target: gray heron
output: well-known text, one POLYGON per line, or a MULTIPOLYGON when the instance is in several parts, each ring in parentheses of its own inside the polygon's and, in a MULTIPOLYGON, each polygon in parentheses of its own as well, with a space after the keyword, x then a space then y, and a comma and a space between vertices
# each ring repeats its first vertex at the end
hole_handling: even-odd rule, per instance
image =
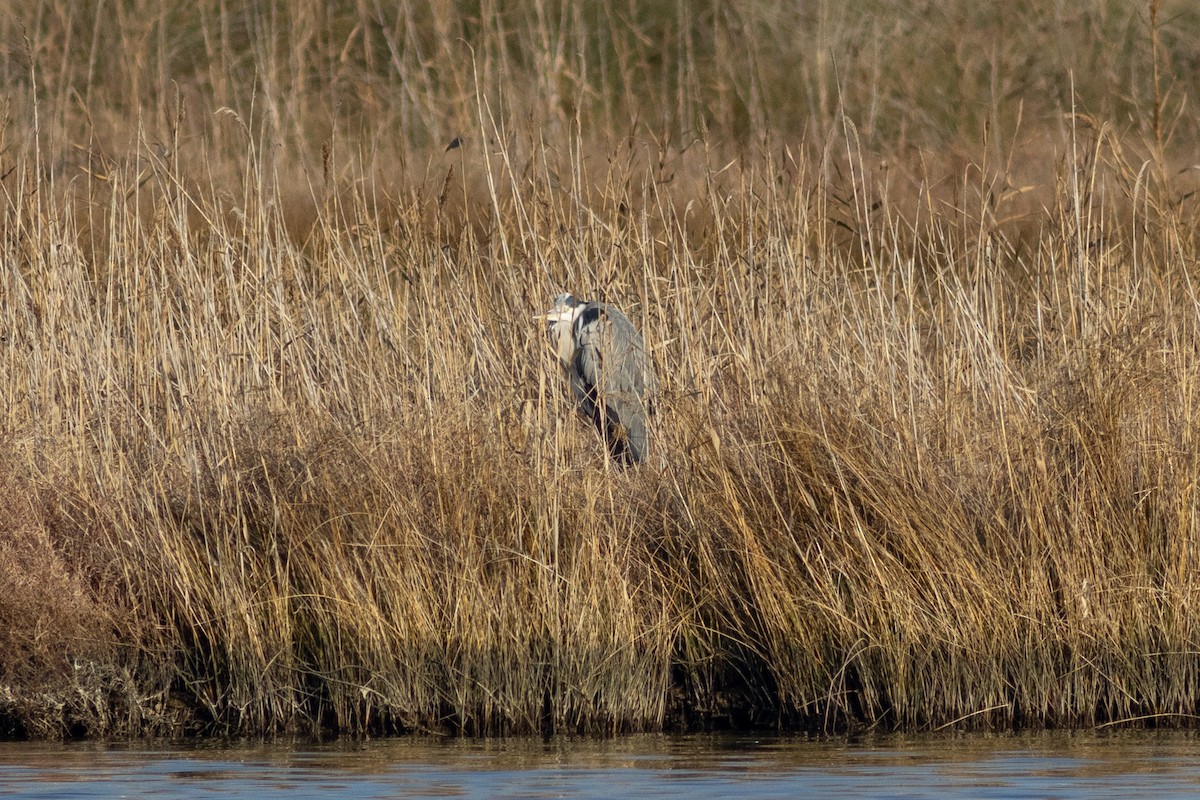
POLYGON ((629 319, 617 308, 601 302, 583 302, 568 294, 560 294, 543 318, 549 325, 559 361, 566 373, 580 413, 594 423, 613 458, 623 465, 638 463, 646 459, 648 442, 647 425, 648 400, 656 391, 656 380, 646 361, 643 339, 629 319))

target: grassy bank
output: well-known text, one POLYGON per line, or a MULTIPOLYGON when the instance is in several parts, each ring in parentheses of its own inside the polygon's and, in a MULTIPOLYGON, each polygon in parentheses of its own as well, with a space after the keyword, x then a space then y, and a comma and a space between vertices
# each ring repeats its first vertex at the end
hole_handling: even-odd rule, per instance
POLYGON ((536 3, 513 11, 482 4, 259 3, 253 11, 145 0, 94 5, 34 2, 0 18, 5 106, 0 142, 0 734, 20 735, 283 731, 525 733, 761 724, 825 730, 1192 723, 1200 711, 1198 524, 1200 362, 1194 85, 1199 20, 1188 4, 965 12, 955 4, 753 4, 740 13, 713 6, 536 3), (618 303, 642 329, 663 389, 650 464, 624 472, 607 467, 598 437, 573 413, 538 313, 563 289, 618 303))

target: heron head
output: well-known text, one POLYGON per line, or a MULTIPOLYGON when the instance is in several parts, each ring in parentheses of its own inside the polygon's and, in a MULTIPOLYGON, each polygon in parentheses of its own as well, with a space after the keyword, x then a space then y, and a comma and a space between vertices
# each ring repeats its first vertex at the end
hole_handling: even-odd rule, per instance
POLYGON ((579 301, 572 295, 568 293, 564 293, 557 296, 551 309, 543 315, 538 317, 553 326, 562 323, 566 323, 568 327, 581 312, 584 304, 579 301))

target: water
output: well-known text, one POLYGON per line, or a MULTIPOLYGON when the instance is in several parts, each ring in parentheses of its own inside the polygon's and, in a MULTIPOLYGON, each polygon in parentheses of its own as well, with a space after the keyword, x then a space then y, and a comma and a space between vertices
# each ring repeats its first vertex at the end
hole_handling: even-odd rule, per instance
POLYGON ((1098 798, 1154 795, 1156 799, 1200 797, 1200 739, 1177 733, 1132 733, 1019 736, 890 737, 855 743, 741 736, 695 737, 640 736, 606 740, 534 740, 444 741, 409 739, 327 744, 96 744, 0 743, 0 797, 72 799, 77 798, 370 798, 686 798, 793 798, 802 796, 851 798, 1098 798))

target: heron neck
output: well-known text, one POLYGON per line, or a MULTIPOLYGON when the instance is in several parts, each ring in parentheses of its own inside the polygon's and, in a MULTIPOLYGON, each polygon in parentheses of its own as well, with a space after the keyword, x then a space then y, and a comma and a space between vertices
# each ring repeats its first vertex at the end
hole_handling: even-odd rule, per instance
POLYGON ((575 345, 572 327, 572 322, 567 321, 555 323, 554 330, 555 339, 557 346, 557 355, 561 363, 564 367, 569 366, 574 356, 575 345))

